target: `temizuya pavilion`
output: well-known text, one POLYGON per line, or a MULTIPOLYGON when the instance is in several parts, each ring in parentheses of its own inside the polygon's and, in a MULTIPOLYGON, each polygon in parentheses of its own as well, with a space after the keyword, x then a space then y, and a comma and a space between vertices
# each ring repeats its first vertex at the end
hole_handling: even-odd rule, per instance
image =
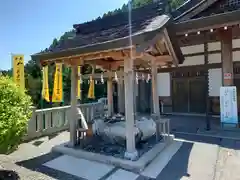
POLYGON ((135 122, 134 109, 135 104, 134 99, 134 81, 135 77, 134 73, 142 71, 151 73, 152 83, 152 91, 153 113, 160 118, 159 100, 157 92, 157 69, 165 66, 180 65, 183 61, 183 56, 175 38, 174 25, 169 16, 163 15, 164 11, 164 4, 158 2, 133 10, 131 15, 132 47, 129 36, 130 31, 129 24, 129 16, 128 12, 121 13, 111 16, 81 24, 74 25, 76 32, 76 36, 70 39, 62 41, 56 48, 51 49, 47 52, 32 55, 32 58, 38 60, 43 64, 54 63, 61 62, 71 67, 71 111, 70 134, 70 146, 75 147, 77 140, 76 130, 77 110, 77 94, 76 89, 78 77, 77 67, 86 64, 90 64, 94 66, 99 66, 108 71, 107 89, 108 97, 108 115, 112 115, 113 111, 112 79, 113 79, 112 71, 123 69, 125 92, 125 104, 126 132, 126 151, 125 156, 132 160, 137 154, 135 146, 135 138, 133 129, 135 122))

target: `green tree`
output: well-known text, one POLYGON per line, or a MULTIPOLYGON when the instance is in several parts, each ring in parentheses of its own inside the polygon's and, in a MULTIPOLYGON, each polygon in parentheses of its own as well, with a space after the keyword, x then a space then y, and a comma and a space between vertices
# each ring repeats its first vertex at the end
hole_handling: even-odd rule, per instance
POLYGON ((56 47, 58 44, 58 40, 55 38, 54 38, 52 43, 51 46, 52 47, 56 47))
POLYGON ((24 91, 17 87, 13 80, 7 76, 0 76, 0 153, 9 153, 16 149, 21 141, 26 132, 27 128, 27 123, 31 117, 32 111, 31 106, 32 104, 30 96, 26 95, 24 91))

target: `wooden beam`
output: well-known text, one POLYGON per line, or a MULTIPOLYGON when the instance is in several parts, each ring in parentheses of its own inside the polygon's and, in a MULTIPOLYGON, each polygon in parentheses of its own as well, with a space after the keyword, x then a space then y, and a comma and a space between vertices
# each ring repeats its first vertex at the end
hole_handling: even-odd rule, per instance
POLYGON ((143 59, 147 61, 154 61, 156 65, 164 66, 165 65, 168 63, 173 61, 173 58, 172 57, 168 55, 158 56, 153 56, 147 53, 146 52, 142 58, 143 59))
MULTIPOLYGON (((101 79, 103 77, 105 79, 109 78, 110 77, 114 78, 115 77, 115 73, 117 73, 118 78, 123 78, 124 76, 124 72, 122 71, 111 71, 111 72, 95 73, 93 75, 89 74, 81 75, 82 79, 89 79, 91 75, 93 78, 94 79, 101 79)), ((144 70, 146 71, 134 71, 138 73, 138 76, 142 77, 142 75, 146 76, 148 73, 148 71, 144 70)))
POLYGON ((232 29, 230 28, 226 30, 219 30, 219 35, 221 39, 221 53, 222 71, 222 80, 223 86, 232 86, 233 84, 233 63, 232 46, 232 29), (225 79, 225 74, 229 74, 231 75, 229 78, 225 79))
MULTIPOLYGON (((97 59, 102 59, 112 57, 114 60, 113 56, 116 59, 120 58, 121 60, 124 55, 124 52, 129 51, 131 47, 130 46, 127 46, 125 47, 113 49, 110 49, 102 51, 94 52, 90 53, 78 54, 70 56, 66 58, 58 58, 45 60, 41 61, 41 64, 46 64, 58 62, 63 62, 61 63, 69 62, 69 59, 75 59, 73 60, 80 59, 81 59, 85 61, 89 61, 97 59)), ((134 49, 135 47, 134 45, 132 48, 134 49)))
POLYGON ((136 52, 140 53, 145 51, 150 46, 154 44, 160 39, 162 39, 163 35, 164 34, 160 33, 158 34, 152 39, 148 41, 144 41, 146 42, 136 47, 136 52))
POLYGON ((161 55, 165 52, 161 49, 161 46, 159 42, 158 41, 155 45, 155 47, 161 55))
POLYGON ((166 47, 167 48, 169 53, 173 58, 173 63, 176 65, 174 66, 178 66, 178 59, 176 55, 172 45, 171 42, 170 38, 169 37, 168 33, 166 29, 164 29, 163 32, 164 32, 164 36, 166 47))

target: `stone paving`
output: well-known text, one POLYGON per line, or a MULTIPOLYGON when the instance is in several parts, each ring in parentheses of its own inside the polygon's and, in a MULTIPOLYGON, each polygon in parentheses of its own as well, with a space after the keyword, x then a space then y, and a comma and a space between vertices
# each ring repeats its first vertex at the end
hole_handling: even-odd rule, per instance
MULTIPOLYGON (((190 179, 197 180, 240 180, 240 141, 228 139, 202 136, 196 135, 176 134, 176 139, 179 144, 176 144, 162 154, 162 157, 158 157, 154 163, 149 165, 148 172, 137 174, 113 167, 99 179, 103 180, 105 179, 109 180, 128 179, 135 180, 147 179, 166 180, 186 180, 190 179)), ((56 166, 53 162, 57 160, 67 158, 62 155, 50 152, 53 146, 67 141, 69 137, 69 132, 63 132, 56 136, 43 138, 27 143, 21 145, 17 151, 7 156, 5 155, 0 155, 0 169, 12 170, 17 172, 21 179, 26 180, 50 180, 54 179, 63 180, 80 180, 85 179, 81 173, 76 176, 70 173, 57 170, 56 166)), ((85 169, 89 169, 90 173, 96 173, 98 166, 94 163, 83 161, 85 166, 71 164, 66 167, 74 167, 78 170, 85 169)), ((93 176, 89 176, 91 180, 95 180, 93 176)), ((78 158, 78 160, 74 159, 73 161, 80 161, 78 158)), ((85 173, 85 177, 87 177, 86 172, 85 173)))

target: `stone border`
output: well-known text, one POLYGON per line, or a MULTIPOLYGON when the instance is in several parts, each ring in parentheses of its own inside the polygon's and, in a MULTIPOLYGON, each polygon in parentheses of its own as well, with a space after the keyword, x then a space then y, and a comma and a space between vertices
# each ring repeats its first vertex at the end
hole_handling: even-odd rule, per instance
POLYGON ((65 146, 69 143, 63 143, 65 144, 58 145, 52 148, 52 151, 75 157, 77 158, 81 158, 92 161, 96 161, 102 163, 109 164, 128 170, 138 173, 144 170, 145 167, 149 164, 150 164, 153 159, 168 146, 173 143, 174 137, 173 135, 169 135, 171 136, 167 137, 165 142, 161 142, 157 144, 151 149, 147 152, 142 155, 137 161, 134 161, 117 158, 112 156, 108 156, 97 153, 89 152, 83 150, 77 149, 75 149, 65 146))

